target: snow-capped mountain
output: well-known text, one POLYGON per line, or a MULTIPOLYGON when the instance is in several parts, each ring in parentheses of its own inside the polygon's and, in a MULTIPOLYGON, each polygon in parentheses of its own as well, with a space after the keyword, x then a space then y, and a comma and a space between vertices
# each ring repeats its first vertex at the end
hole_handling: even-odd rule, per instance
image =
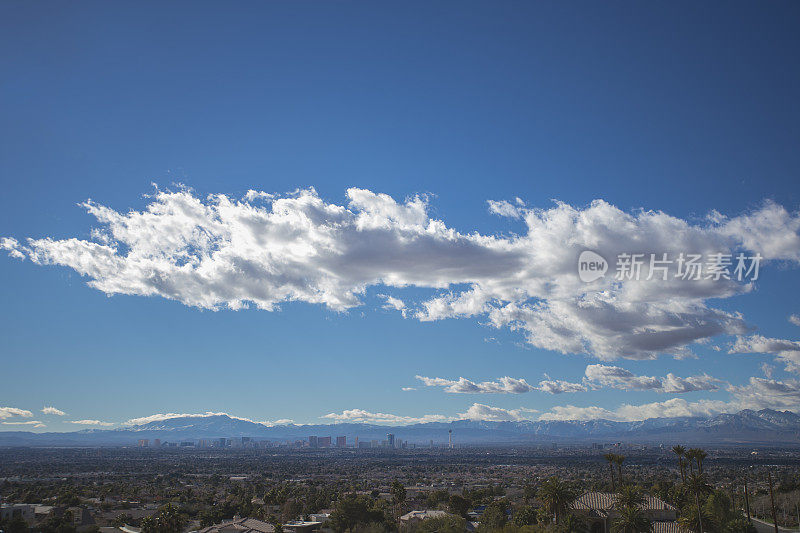
POLYGON ((356 436, 363 440, 384 440, 389 432, 403 440, 422 443, 431 441, 446 442, 451 429, 459 444, 532 444, 554 442, 616 442, 726 444, 800 445, 800 416, 788 411, 782 412, 765 409, 759 411, 745 410, 735 414, 724 414, 711 417, 656 418, 633 422, 623 422, 604 420, 574 421, 481 421, 461 420, 448 423, 437 422, 404 426, 390 426, 355 423, 329 425, 282 425, 272 426, 222 414, 179 416, 116 429, 58 433, 0 432, 0 446, 99 445, 134 445, 139 438, 160 439, 164 441, 178 441, 249 436, 261 440, 285 441, 306 440, 310 435, 329 436, 346 435, 351 443, 356 436))

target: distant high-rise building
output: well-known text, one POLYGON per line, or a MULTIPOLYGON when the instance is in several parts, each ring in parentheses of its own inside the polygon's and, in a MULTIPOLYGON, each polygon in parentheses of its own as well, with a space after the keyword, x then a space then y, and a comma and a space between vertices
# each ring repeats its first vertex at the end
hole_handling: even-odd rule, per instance
POLYGON ((139 447, 149 447, 149 439, 139 439, 138 444, 139 447))
POLYGON ((354 447, 357 448, 359 447, 359 438, 357 435, 355 438, 355 442, 354 447))
POLYGON ((449 441, 448 446, 451 450, 453 448, 452 435, 452 429, 451 429, 448 431, 449 435, 449 441))
POLYGON ((319 446, 318 437, 316 436, 309 436, 308 440, 310 448, 316 448, 319 446))
POLYGON ((346 436, 337 436, 336 439, 336 447, 339 448, 345 448, 346 446, 346 436))
POLYGON ((331 446, 331 438, 332 437, 329 436, 325 437, 318 437, 318 443, 319 447, 323 447, 327 448, 331 446))
POLYGON ((226 447, 227 445, 227 439, 225 438, 220 438, 219 441, 219 446, 222 447, 226 447))
POLYGON ((158 448, 161 447, 161 440, 159 439, 154 439, 154 447, 158 448))
POLYGON ((390 448, 394 448, 395 446, 395 435, 391 433, 390 432, 387 436, 388 447, 390 448))

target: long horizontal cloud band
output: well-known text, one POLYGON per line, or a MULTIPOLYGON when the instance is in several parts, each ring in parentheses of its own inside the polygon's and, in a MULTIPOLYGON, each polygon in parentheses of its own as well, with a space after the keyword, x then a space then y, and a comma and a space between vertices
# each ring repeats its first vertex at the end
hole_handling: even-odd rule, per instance
POLYGON ((90 239, 28 239, 24 244, 7 236, 0 243, 12 256, 42 264, 64 265, 91 279, 89 285, 108 294, 160 296, 205 309, 238 309, 251 305, 268 311, 287 301, 318 303, 340 312, 358 305, 367 288, 382 285, 388 288, 416 286, 435 290, 428 301, 409 303, 394 295, 385 295, 388 307, 421 320, 483 316, 494 326, 520 330, 532 346, 567 353, 588 353, 606 361, 618 358, 648 359, 663 353, 688 356, 690 344, 722 334, 744 334, 750 331, 741 315, 708 307, 706 299, 727 297, 749 291, 752 285, 731 280, 615 280, 610 275, 585 285, 576 274, 577 257, 588 248, 610 259, 622 253, 733 253, 740 250, 761 254, 765 260, 800 260, 800 217, 771 202, 750 213, 728 219, 716 212, 699 225, 659 212, 644 211, 631 214, 598 200, 582 210, 561 203, 548 210, 529 209, 520 203, 490 202, 490 212, 522 220, 527 232, 516 237, 461 233, 430 217, 426 199, 418 196, 399 202, 384 194, 348 188, 346 206, 325 202, 312 188, 281 197, 251 190, 242 200, 216 194, 202 200, 189 190, 157 191, 144 211, 121 213, 91 201, 82 204, 101 224, 90 239), (464 284, 468 290, 451 292, 464 284))

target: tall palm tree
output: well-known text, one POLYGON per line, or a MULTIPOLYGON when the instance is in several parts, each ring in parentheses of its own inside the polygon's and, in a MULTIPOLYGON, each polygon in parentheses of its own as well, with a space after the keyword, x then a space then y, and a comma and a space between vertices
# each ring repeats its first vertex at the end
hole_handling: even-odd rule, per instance
POLYGON ((617 533, 648 533, 652 531, 652 523, 640 507, 631 506, 627 506, 618 510, 618 517, 612 522, 612 532, 617 533))
POLYGON ((620 488, 615 498, 614 506, 619 510, 629 507, 635 507, 639 508, 643 507, 646 502, 646 497, 639 487, 632 485, 623 485, 620 488))
POLYGON ((553 516, 556 524, 560 524, 563 519, 568 515, 571 507, 577 496, 570 486, 554 476, 549 478, 542 483, 539 490, 539 496, 548 512, 553 516))
POLYGON ((678 456, 679 460, 678 462, 682 480, 682 482, 685 482, 685 474, 683 457, 686 451, 686 447, 679 445, 674 445, 672 451, 678 456))
POLYGON ((698 450, 694 448, 690 448, 685 452, 685 456, 689 464, 690 470, 690 475, 694 474, 694 464, 693 462, 695 458, 697 451, 698 450))
POLYGON ((702 516, 703 510, 700 501, 700 495, 710 493, 713 489, 704 474, 691 474, 687 482, 687 487, 694 495, 699 529, 699 533, 704 533, 703 528, 703 521, 702 516))
POLYGON ((616 454, 618 455, 615 455, 615 462, 617 466, 618 470, 618 476, 620 485, 623 485, 622 466, 625 459, 625 456, 616 454))
POLYGON ((606 453, 603 457, 607 460, 610 468, 611 472, 612 492, 616 492, 614 472, 614 468, 615 460, 616 455, 612 453, 606 453))
POLYGON ((698 470, 699 474, 703 474, 703 460, 709 455, 702 449, 697 449, 695 455, 695 459, 698 466, 698 470))

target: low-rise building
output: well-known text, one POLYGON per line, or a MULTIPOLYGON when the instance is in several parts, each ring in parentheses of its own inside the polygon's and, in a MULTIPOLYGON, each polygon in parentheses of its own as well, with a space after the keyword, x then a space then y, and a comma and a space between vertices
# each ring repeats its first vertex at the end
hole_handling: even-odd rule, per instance
POLYGON ((401 523, 408 525, 416 524, 426 519, 433 518, 439 518, 450 515, 446 511, 438 510, 425 510, 423 511, 412 511, 401 516, 400 519, 401 523))
MULTIPOLYGON (((588 525, 589 533, 607 533, 611 531, 611 527, 618 514, 614 507, 616 494, 599 492, 587 492, 578 497, 573 505, 573 511, 588 525)), ((654 525, 654 531, 670 532, 686 531, 674 528, 679 527, 676 521, 677 517, 677 509, 673 506, 656 497, 647 495, 641 509, 654 525)))

